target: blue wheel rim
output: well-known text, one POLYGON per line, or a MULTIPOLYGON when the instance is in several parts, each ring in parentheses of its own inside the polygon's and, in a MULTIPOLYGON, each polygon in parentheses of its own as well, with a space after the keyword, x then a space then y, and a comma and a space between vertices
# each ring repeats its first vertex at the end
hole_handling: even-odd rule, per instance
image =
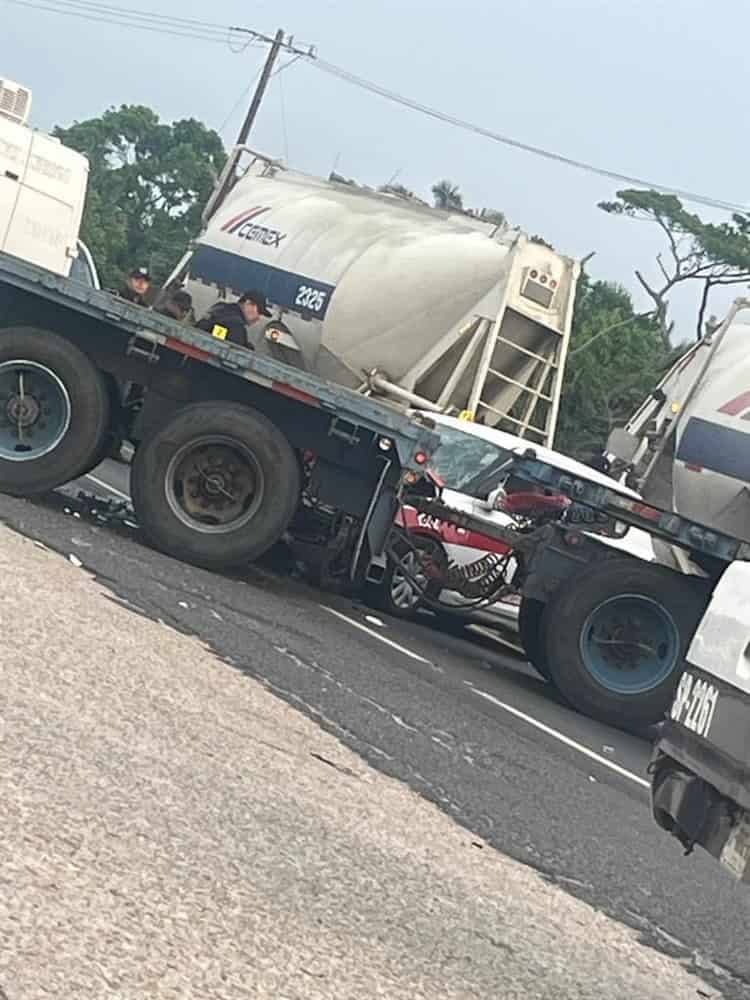
POLYGON ((36 460, 48 454, 58 446, 68 431, 71 419, 71 405, 68 392, 60 379, 53 371, 38 363, 21 359, 0 363, 0 460, 19 462, 36 460))
POLYGON ((679 630, 671 614, 660 602, 639 594, 619 594, 601 603, 589 614, 580 632, 579 647, 583 665, 596 682, 611 692, 624 695, 644 694, 656 688, 668 678, 679 665, 681 648, 679 630))

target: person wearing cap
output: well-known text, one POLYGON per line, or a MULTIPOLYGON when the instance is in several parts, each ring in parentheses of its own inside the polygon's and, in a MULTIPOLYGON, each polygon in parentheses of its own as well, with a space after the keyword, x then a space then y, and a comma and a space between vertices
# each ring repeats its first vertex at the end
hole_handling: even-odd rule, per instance
POLYGON ((192 298, 190 294, 183 289, 177 289, 169 296, 164 304, 154 310, 158 313, 171 318, 180 323, 184 323, 188 320, 192 307, 192 298))
POLYGON ((248 327, 257 321, 261 316, 271 317, 264 294, 258 291, 251 290, 243 293, 235 303, 220 302, 213 306, 202 320, 198 322, 197 327, 220 339, 227 340, 251 350, 255 350, 248 337, 248 327))
POLYGON ((151 287, 151 280, 150 273, 147 267, 143 266, 133 269, 128 277, 127 282, 121 288, 118 293, 120 297, 136 305, 147 306, 149 303, 149 295, 151 287))

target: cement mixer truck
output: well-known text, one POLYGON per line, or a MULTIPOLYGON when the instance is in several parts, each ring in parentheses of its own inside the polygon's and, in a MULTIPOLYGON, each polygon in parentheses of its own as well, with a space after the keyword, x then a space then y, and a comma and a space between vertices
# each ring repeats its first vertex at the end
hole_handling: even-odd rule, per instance
POLYGON ((271 323, 251 331, 248 352, 107 296, 91 281, 88 289, 62 279, 71 272, 87 177, 85 158, 54 141, 26 129, 30 93, 24 103, 12 128, 21 129, 28 146, 15 157, 24 169, 6 171, 3 192, 11 191, 0 275, 0 489, 19 495, 41 493, 92 468, 125 437, 137 445, 131 478, 134 502, 146 537, 175 556, 207 566, 228 565, 256 557, 286 533, 326 579, 352 582, 385 566, 384 546, 403 486, 419 480, 438 441, 426 414, 416 419, 405 412, 410 405, 512 427, 520 436, 545 443, 554 437, 579 265, 514 230, 468 214, 453 215, 394 197, 294 173, 259 155, 234 186, 237 155, 231 158, 206 211, 207 226, 165 287, 187 283, 198 315, 217 300, 232 299, 248 288, 261 289, 277 313, 271 323), (65 233, 42 225, 46 199, 62 203, 65 233), (120 386, 134 382, 146 389, 137 412, 125 405, 120 386))
POLYGON ((674 367, 624 428, 610 438, 609 457, 651 501, 668 502, 677 511, 742 540, 745 549, 722 571, 722 560, 690 558, 690 553, 661 543, 658 550, 661 560, 689 574, 700 574, 710 581, 710 600, 687 647, 684 666, 666 721, 662 725, 651 766, 653 813, 657 823, 681 843, 687 854, 699 845, 716 858, 738 880, 750 884, 750 551, 750 344, 750 299, 736 301, 724 322, 695 345, 674 367))
MULTIPOLYGON (((749 325, 741 320, 750 303, 740 299, 720 327, 683 356, 623 430, 613 431, 606 456, 616 480, 593 475, 522 443, 484 471, 485 493, 460 511, 439 497, 415 500, 414 507, 423 514, 503 542, 513 550, 518 565, 512 584, 522 596, 518 630, 529 660, 580 711, 618 725, 644 727, 664 719, 677 687, 689 647, 703 673, 711 657, 704 645, 697 654, 690 642, 729 567, 729 579, 746 579, 732 564, 750 560, 750 458, 749 325), (498 503, 497 509, 514 511, 514 523, 504 528, 487 515, 498 503), (550 521, 550 495, 568 498, 550 521), (512 481, 516 495, 508 498, 497 488, 512 481)), ((750 594, 743 598, 750 639, 750 594)), ((731 609, 735 620, 742 600, 731 609)), ((749 671, 746 655, 739 665, 749 671)))
POLYGON ((429 427, 410 418, 406 413, 280 361, 222 341, 101 291, 95 278, 81 280, 77 243, 88 175, 87 160, 55 139, 28 127, 30 91, 6 80, 0 84, 0 490, 16 496, 36 496, 91 471, 125 436, 137 446, 131 470, 131 494, 143 535, 154 545, 178 558, 210 568, 238 565, 258 557, 286 534, 315 553, 330 577, 351 587, 373 556, 382 553, 403 489, 419 481, 439 440, 429 427), (144 387, 137 410, 127 406, 119 389, 126 382, 144 387))
POLYGON ((167 285, 185 284, 200 315, 218 300, 235 298, 245 289, 260 289, 276 311, 274 322, 255 332, 251 343, 255 350, 360 393, 399 405, 469 417, 549 447, 555 433, 579 268, 579 263, 527 238, 521 231, 472 214, 438 211, 412 198, 362 187, 338 178, 324 180, 296 172, 269 158, 240 146, 229 160, 214 199, 207 205, 205 230, 176 268, 167 285), (245 156, 250 161, 233 184, 245 156))

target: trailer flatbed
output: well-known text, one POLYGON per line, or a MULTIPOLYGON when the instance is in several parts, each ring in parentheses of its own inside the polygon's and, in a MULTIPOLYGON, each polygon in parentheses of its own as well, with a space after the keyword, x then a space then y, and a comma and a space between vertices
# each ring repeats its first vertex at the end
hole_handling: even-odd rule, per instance
POLYGON ((404 411, 329 382, 310 373, 182 325, 165 316, 5 254, 0 254, 0 405, 7 409, 0 425, 0 489, 22 496, 43 492, 77 476, 101 459, 117 436, 129 438, 137 447, 133 470, 133 497, 140 523, 151 543, 180 558, 215 568, 256 558, 287 531, 337 564, 335 572, 352 580, 383 550, 401 490, 421 477, 440 439, 428 425, 409 417, 404 411), (123 406, 121 387, 128 382, 144 386, 143 404, 137 414, 123 406), (227 468, 235 469, 232 486, 226 477, 227 468), (182 457, 170 466, 170 452, 182 457))

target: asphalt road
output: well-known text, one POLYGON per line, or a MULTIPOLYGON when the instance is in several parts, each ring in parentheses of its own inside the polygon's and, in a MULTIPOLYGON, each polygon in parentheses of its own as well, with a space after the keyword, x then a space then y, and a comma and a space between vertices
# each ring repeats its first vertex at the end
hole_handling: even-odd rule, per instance
MULTIPOLYGON (((656 829, 650 815, 645 771, 651 749, 647 743, 581 717, 559 704, 533 671, 504 643, 476 631, 461 639, 435 631, 428 622, 398 623, 351 601, 318 592, 290 578, 257 567, 231 578, 191 568, 154 552, 139 542, 137 530, 124 523, 105 523, 60 494, 33 503, 0 497, 0 521, 83 563, 126 607, 201 637, 217 654, 307 714, 382 771, 400 779, 486 841, 629 926, 637 928, 652 947, 684 959, 728 998, 750 997, 750 952, 747 947, 750 896, 704 854, 683 858, 679 845, 656 829)), ((80 486, 114 500, 127 495, 127 467, 107 462, 80 486)))

